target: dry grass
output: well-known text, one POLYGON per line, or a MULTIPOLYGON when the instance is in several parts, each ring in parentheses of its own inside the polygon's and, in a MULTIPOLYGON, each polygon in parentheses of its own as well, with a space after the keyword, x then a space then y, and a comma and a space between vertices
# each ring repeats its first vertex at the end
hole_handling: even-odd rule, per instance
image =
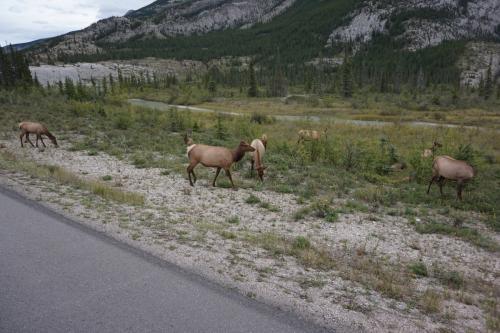
POLYGON ((56 182, 61 185, 67 185, 84 190, 88 191, 105 199, 120 203, 137 206, 142 206, 145 202, 144 195, 120 190, 112 187, 99 181, 83 179, 72 173, 58 166, 37 164, 35 162, 20 160, 13 154, 7 151, 0 152, 0 167, 13 171, 22 171, 33 177, 39 178, 44 180, 56 182))

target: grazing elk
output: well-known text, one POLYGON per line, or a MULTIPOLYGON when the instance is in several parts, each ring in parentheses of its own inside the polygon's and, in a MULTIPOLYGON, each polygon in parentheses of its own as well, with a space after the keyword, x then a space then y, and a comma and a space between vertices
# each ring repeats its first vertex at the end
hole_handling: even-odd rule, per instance
POLYGON ((250 145, 256 150, 250 153, 251 155, 251 174, 253 174, 254 166, 258 173, 260 180, 263 181, 264 171, 267 167, 263 166, 263 160, 267 146, 267 137, 264 133, 260 139, 254 139, 250 145))
POLYGON ((299 130, 298 134, 299 138, 297 142, 297 144, 298 144, 305 141, 318 141, 320 140, 322 136, 326 138, 327 134, 327 128, 325 128, 322 133, 319 132, 315 130, 307 130, 303 129, 299 130))
POLYGON ((475 172, 472 166, 470 166, 467 162, 454 159, 452 157, 443 155, 435 158, 432 167, 432 177, 429 184, 427 192, 429 194, 431 186, 435 181, 439 185, 441 197, 443 193, 442 189, 446 180, 457 181, 457 196, 459 200, 462 200, 462 192, 464 185, 475 176, 475 172))
POLYGON ((223 147, 211 146, 199 144, 194 144, 191 138, 185 137, 185 142, 188 146, 187 149, 187 154, 189 161, 189 165, 187 169, 190 185, 193 186, 197 179, 193 169, 200 163, 206 167, 217 168, 215 176, 212 185, 216 187, 216 180, 221 170, 224 169, 230 181, 233 188, 235 188, 230 171, 232 164, 241 160, 244 156, 246 152, 252 152, 256 150, 247 143, 243 141, 233 150, 223 147), (191 177, 192 174, 194 181, 194 183, 191 177))
POLYGON ((436 141, 434 141, 433 144, 434 145, 430 148, 424 149, 424 150, 421 155, 424 158, 428 158, 434 156, 434 155, 438 148, 443 147, 441 146, 443 145, 436 141))
POLYGON ((46 135, 57 148, 58 144, 55 136, 48 131, 47 127, 39 123, 33 122, 22 122, 18 124, 21 131, 20 135, 21 147, 24 147, 23 142, 23 137, 26 136, 26 142, 31 144, 32 147, 38 147, 38 141, 40 140, 45 148, 46 146, 41 136, 46 135), (36 135, 36 145, 33 144, 28 136, 32 133, 36 135))

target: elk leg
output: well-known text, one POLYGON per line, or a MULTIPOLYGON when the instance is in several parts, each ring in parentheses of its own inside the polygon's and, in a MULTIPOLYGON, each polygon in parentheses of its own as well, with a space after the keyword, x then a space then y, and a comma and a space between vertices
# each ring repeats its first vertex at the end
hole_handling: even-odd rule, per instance
POLYGON ((191 173, 195 174, 194 173, 193 171, 197 164, 198 163, 194 162, 192 164, 191 162, 187 168, 187 170, 189 181, 191 186, 194 186, 193 182, 191 178, 191 173))
POLYGON ((229 179, 232 185, 233 189, 235 188, 232 178, 231 174, 229 169, 226 169, 225 171, 227 176, 228 176, 229 179))
POLYGON ((196 174, 195 176, 194 168, 191 172, 191 173, 193 176, 193 182, 196 183, 197 179, 196 174))
POLYGON ((46 146, 43 140, 43 136, 41 135, 40 134, 40 139, 44 147, 46 147, 46 146))
POLYGON ((464 200, 462 198, 462 192, 464 185, 462 181, 457 181, 457 197, 460 201, 464 200))
POLYGON ((442 177, 440 177, 438 181, 438 183, 440 191, 440 195, 443 196, 443 187, 446 181, 446 179, 442 177))
POLYGON ((427 194, 429 194, 431 186, 436 179, 438 177, 434 176, 433 176, 430 181, 427 192, 427 194))
POLYGON ((254 160, 251 160, 251 164, 250 175, 253 176, 254 166, 254 160))
POLYGON ((212 184, 214 188, 216 185, 216 180, 221 170, 220 166, 219 168, 218 166, 216 173, 216 175, 215 176, 212 184))
POLYGON ((35 147, 29 137, 29 134, 31 133, 26 133, 26 140, 30 143, 32 147, 35 147))
POLYGON ((29 135, 29 133, 26 133, 26 137, 24 143, 28 143, 29 135))
POLYGON ((23 142, 23 138, 25 134, 24 132, 21 132, 20 137, 21 147, 24 147, 23 142))

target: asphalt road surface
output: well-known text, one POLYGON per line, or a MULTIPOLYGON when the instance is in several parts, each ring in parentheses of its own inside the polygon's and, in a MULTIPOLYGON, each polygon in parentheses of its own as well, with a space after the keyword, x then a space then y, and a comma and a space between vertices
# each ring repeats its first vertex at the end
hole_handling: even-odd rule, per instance
POLYGON ((0 187, 0 332, 267 332, 317 332, 323 330, 299 319, 294 315, 263 304, 221 287, 121 243, 59 215, 38 204, 0 187))

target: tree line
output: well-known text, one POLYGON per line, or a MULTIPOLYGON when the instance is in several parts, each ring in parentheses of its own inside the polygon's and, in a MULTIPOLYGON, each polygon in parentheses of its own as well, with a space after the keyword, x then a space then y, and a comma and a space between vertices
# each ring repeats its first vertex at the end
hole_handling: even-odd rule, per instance
POLYGON ((30 71, 28 62, 25 56, 21 53, 15 50, 13 46, 11 45, 7 47, 0 47, 0 89, 11 89, 20 86, 28 86, 33 84, 33 80, 30 71))

